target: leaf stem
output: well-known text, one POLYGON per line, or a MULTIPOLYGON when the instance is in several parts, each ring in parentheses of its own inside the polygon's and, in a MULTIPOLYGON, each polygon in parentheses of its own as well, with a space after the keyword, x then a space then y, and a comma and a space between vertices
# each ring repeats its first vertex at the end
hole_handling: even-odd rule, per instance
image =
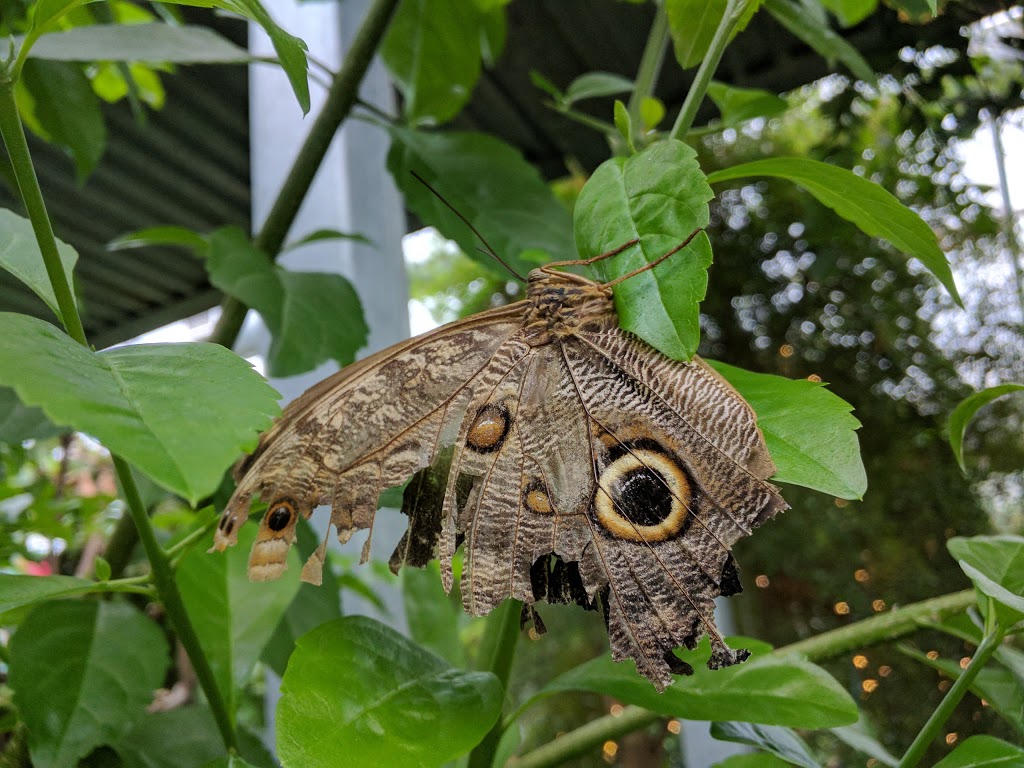
MULTIPOLYGON (((647 39, 627 107, 633 126, 641 126, 640 107, 643 99, 653 93, 670 39, 668 16, 663 3, 657 3, 655 17, 647 39)), ((633 136, 634 141, 639 137, 633 136)))
POLYGON ((229 751, 237 749, 237 739, 233 722, 215 678, 209 662, 200 644, 178 589, 168 556, 159 545, 147 511, 137 488, 131 468, 124 459, 114 455, 113 461, 129 511, 138 531, 140 540, 150 562, 153 580, 170 621, 191 662, 212 711, 225 746, 229 751))
POLYGON ((898 768, 911 768, 918 764, 956 707, 970 688, 981 669, 986 665, 1001 643, 1005 633, 1004 627, 997 624, 996 628, 984 636, 967 668, 959 675, 936 710, 932 714, 898 764, 898 768))
POLYGON ((69 336, 84 346, 88 346, 83 326, 75 302, 69 281, 59 254, 56 241, 38 182, 15 98, 14 81, 0 81, 0 132, 6 145, 20 194, 33 229, 60 312, 60 319, 69 336))
MULTIPOLYGON (((235 750, 237 742, 233 724, 215 680, 207 658, 203 652, 184 606, 166 555, 160 547, 128 463, 114 454, 113 463, 129 510, 151 565, 154 585, 202 686, 227 748, 235 750)), ((14 81, 0 79, 0 132, 7 147, 24 205, 30 219, 67 332, 76 341, 88 349, 88 343, 63 265, 60 259, 48 214, 31 158, 14 95, 14 81)))
MULTIPOLYGON (((778 655, 801 654, 813 662, 835 657, 849 651, 907 635, 928 623, 965 609, 975 602, 975 590, 969 589, 916 603, 793 643, 775 650, 778 655)), ((601 745, 604 741, 644 727, 665 717, 636 706, 627 706, 619 716, 606 715, 565 734, 518 758, 515 763, 516 768, 548 768, 562 764, 601 745)))
POLYGON ((718 27, 691 85, 675 123, 669 135, 670 139, 683 140, 692 126, 698 110, 702 102, 710 82, 725 50, 750 0, 727 0, 726 7, 718 27))
MULTIPOLYGON (((519 600, 509 599, 491 612, 487 619, 477 665, 478 669, 490 671, 498 677, 503 689, 507 691, 507 685, 514 656, 515 647, 521 631, 520 622, 522 604, 519 600)), ((497 721, 481 742, 471 751, 467 768, 491 768, 496 750, 504 729, 501 717, 497 721)))
MULTIPOLYGON (((262 227, 254 239, 254 245, 272 260, 276 258, 338 129, 348 116, 356 102, 360 84, 380 44, 399 0, 374 0, 351 44, 342 68, 333 79, 324 104, 297 156, 262 227)), ((228 295, 222 303, 222 314, 209 340, 230 348, 234 344, 248 309, 245 304, 228 295)))

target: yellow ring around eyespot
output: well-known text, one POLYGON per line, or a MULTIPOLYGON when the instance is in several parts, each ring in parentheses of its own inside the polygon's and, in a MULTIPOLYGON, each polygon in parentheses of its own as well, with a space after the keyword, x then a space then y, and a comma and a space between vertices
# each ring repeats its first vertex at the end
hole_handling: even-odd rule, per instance
POLYGON ((594 502, 596 517, 601 526, 611 534, 621 539, 638 542, 657 542, 666 540, 679 532, 686 520, 692 495, 689 481, 680 467, 664 453, 649 449, 632 449, 632 451, 620 456, 603 470, 594 502), (639 525, 630 521, 619 512, 605 489, 612 490, 628 473, 643 468, 655 470, 665 481, 672 498, 670 513, 665 519, 655 525, 639 525))

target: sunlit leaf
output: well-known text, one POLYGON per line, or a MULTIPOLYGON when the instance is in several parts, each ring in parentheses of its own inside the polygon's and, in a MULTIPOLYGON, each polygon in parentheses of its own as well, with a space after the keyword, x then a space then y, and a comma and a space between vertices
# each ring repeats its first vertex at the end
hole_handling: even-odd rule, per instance
MULTIPOLYGON (((695 150, 681 142, 668 140, 656 143, 632 157, 615 157, 604 162, 593 174, 580 193, 574 209, 574 224, 577 249, 584 259, 617 249, 635 238, 639 243, 613 258, 597 262, 593 267, 600 280, 608 281, 653 261, 682 244, 695 230, 706 227, 710 218, 707 202, 713 196, 697 163, 695 150)), ((688 246, 655 269, 642 272, 615 287, 615 305, 622 325, 673 359, 687 360, 695 353, 700 338, 699 307, 707 288, 707 269, 711 261, 711 247, 706 235, 700 232, 688 246)))
POLYGON ((861 424, 851 413, 853 407, 825 387, 824 383, 752 372, 708 360, 710 364, 726 378, 750 404, 756 413, 758 426, 763 432, 768 449, 778 469, 775 480, 811 488, 844 499, 861 499, 867 487, 867 479, 855 431, 861 424))
POLYGON ((258 434, 278 411, 277 395, 245 360, 219 345, 201 343, 132 345, 92 353, 46 322, 20 314, 0 313, 0 384, 13 387, 24 404, 39 406, 54 423, 92 434, 111 450, 140 468, 161 485, 194 503, 219 487, 223 473, 242 452, 254 448, 258 434))

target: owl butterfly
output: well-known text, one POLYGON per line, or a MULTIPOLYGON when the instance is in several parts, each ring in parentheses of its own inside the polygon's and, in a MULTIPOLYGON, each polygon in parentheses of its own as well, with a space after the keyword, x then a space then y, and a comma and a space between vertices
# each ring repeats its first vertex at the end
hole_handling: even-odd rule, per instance
MULTIPOLYGON (((603 612, 615 660, 631 658, 660 691, 672 680, 670 673, 693 673, 672 651, 681 644, 692 648, 705 631, 711 639, 710 668, 742 662, 748 652, 728 648, 713 622, 714 598, 741 590, 731 545, 787 506, 767 478, 776 472, 750 407, 718 373, 697 357, 688 363, 671 360, 619 326, 611 287, 684 248, 688 241, 641 269, 605 284, 557 269, 615 256, 637 241, 590 260, 556 262, 530 272, 526 300, 486 311, 383 350, 329 377, 292 402, 237 471, 239 482, 215 533, 215 550, 234 544, 255 495, 269 504, 250 556, 249 575, 252 580, 274 579, 282 574, 298 520, 327 502, 341 542, 373 524, 381 491, 415 476, 406 488, 403 507, 410 523, 390 562, 393 570, 439 557, 445 590, 453 586, 451 559, 460 543, 466 548, 461 587, 465 609, 472 615, 486 614, 509 596, 524 602, 524 614, 538 622, 534 602, 574 602, 603 612)), ((303 568, 303 579, 319 584, 326 540, 303 568)))

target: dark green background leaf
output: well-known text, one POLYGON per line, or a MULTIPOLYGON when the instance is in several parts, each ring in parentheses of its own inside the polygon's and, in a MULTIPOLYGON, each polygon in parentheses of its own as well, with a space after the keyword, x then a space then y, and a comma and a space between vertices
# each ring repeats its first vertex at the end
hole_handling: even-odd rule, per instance
MULTIPOLYGON (((577 249, 582 259, 608 252, 638 237, 641 242, 618 256, 595 264, 594 270, 601 280, 613 279, 654 260, 683 243, 695 229, 706 227, 709 219, 708 201, 713 196, 697 163, 695 151, 680 141, 664 140, 629 158, 611 158, 598 168, 580 192, 574 211, 574 226, 577 249)), ((671 358, 682 360, 692 358, 700 339, 699 306, 707 288, 707 268, 711 262, 711 246, 702 232, 685 248, 657 268, 640 273, 615 287, 615 302, 622 327, 634 333, 671 358)))
POLYGON ((301 566, 297 551, 289 550, 287 570, 282 578, 268 583, 252 583, 247 576, 248 555, 258 527, 249 525, 239 529, 239 544, 220 554, 208 554, 206 546, 194 548, 182 561, 175 575, 187 610, 222 693, 232 710, 237 702, 236 691, 245 684, 285 611, 298 591, 301 566))
POLYGON ((787 102, 775 94, 762 89, 740 88, 712 80, 708 87, 707 94, 720 110, 722 124, 733 126, 757 117, 769 117, 780 114, 787 109, 787 102))
MULTIPOLYGON (((324 623, 341 617, 340 585, 328 558, 322 570, 322 582, 319 586, 303 582, 292 600, 265 647, 261 658, 280 676, 284 674, 287 664, 298 638, 324 623)), ((320 539, 307 520, 301 518, 296 527, 297 541, 294 548, 298 554, 298 558, 303 561, 310 556, 320 543, 320 539)))
POLYGON ((365 617, 353 616, 327 623, 300 638, 282 682, 282 698, 277 709, 277 738, 279 757, 286 768, 341 768, 345 766, 438 766, 474 747, 491 727, 500 713, 503 693, 497 679, 489 673, 466 672, 449 667, 447 663, 386 626, 365 617))
POLYGON ((16 632, 10 646, 10 681, 18 711, 29 730, 29 744, 35 768, 71 768, 96 746, 115 742, 143 717, 156 689, 161 685, 169 662, 169 647, 162 631, 133 606, 125 603, 86 600, 49 602, 33 611, 16 632))
POLYGON ((858 78, 870 83, 876 83, 876 77, 874 71, 857 49, 824 23, 815 18, 813 14, 807 12, 806 6, 790 0, 763 0, 765 9, 773 15, 777 21, 794 35, 806 43, 831 64, 838 60, 858 78))
POLYGON ((966 471, 963 455, 963 440, 967 427, 977 411, 994 400, 1007 394, 1024 391, 1024 385, 1011 383, 988 388, 972 394, 959 403, 950 415, 948 428, 951 448, 962 470, 966 471))
POLYGON ((398 7, 382 45, 381 55, 404 98, 403 116, 411 123, 442 124, 454 117, 469 100, 481 72, 481 42, 484 38, 486 16, 474 3, 463 0, 404 0, 398 7))
POLYGON ((19 86, 30 95, 30 109, 26 110, 27 103, 21 98, 22 113, 26 123, 43 138, 66 147, 73 157, 79 182, 83 182, 97 165, 106 146, 106 130, 99 102, 80 64, 29 59, 25 64, 19 86))
POLYGON ((207 268, 212 284, 260 312, 273 337, 267 363, 269 375, 281 377, 303 373, 332 358, 343 366, 353 362, 356 352, 366 344, 368 331, 359 299, 350 281, 335 273, 294 272, 275 265, 254 247, 245 233, 237 227, 230 227, 211 233, 207 268))
POLYGON ((8 387, 0 387, 0 442, 16 444, 28 439, 41 439, 54 436, 62 431, 47 418, 41 409, 24 405, 18 398, 14 390, 8 387))
POLYGON ((445 237, 455 240, 466 254, 495 269, 501 270, 490 257, 480 254, 477 249, 482 245, 469 228, 410 173, 416 171, 439 191, 450 204, 474 224, 502 259, 523 276, 540 263, 523 255, 536 249, 556 259, 575 258, 570 216, 535 169, 511 146, 484 134, 454 132, 438 133, 391 128, 392 147, 388 157, 388 168, 405 197, 406 205, 427 224, 435 226, 445 237))
POLYGON ((775 375, 755 373, 710 360, 710 364, 726 378, 750 404, 757 415, 757 422, 764 435, 768 449, 778 468, 774 480, 807 487, 845 499, 860 499, 866 490, 867 480, 855 431, 861 423, 851 415, 852 406, 827 389, 824 384, 801 379, 794 380, 775 375))
POLYGON ((79 345, 48 323, 22 315, 0 312, 0 384, 14 387, 24 404, 40 406, 54 422, 94 435, 109 449, 133 463, 161 485, 194 503, 217 489, 225 469, 236 459, 239 453, 255 446, 258 432, 266 428, 279 409, 276 404, 277 393, 243 359, 221 346, 205 343, 132 345, 95 353, 79 345))

